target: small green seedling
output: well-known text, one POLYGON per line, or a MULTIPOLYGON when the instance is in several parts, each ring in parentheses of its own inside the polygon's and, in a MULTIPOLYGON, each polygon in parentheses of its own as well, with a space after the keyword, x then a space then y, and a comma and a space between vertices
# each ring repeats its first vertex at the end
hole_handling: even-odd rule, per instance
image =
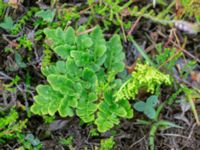
POLYGON ((74 140, 73 136, 68 136, 70 137, 64 138, 64 137, 59 140, 59 143, 64 146, 68 145, 72 145, 73 143, 73 138, 74 140))
POLYGON ((17 48, 25 48, 29 50, 30 52, 32 50, 33 44, 31 40, 30 41, 26 35, 23 36, 19 38, 18 39, 19 43, 19 47, 17 48))
POLYGON ((113 137, 110 137, 110 138, 103 140, 101 140, 100 149, 101 150, 109 150, 113 149, 114 145, 115 145, 115 141, 114 141, 113 137))
POLYGON ((27 120, 22 120, 18 121, 19 117, 19 115, 15 108, 12 108, 10 109, 8 114, 2 111, 0 111, 0 145, 5 143, 9 140, 15 139, 18 138, 17 135, 22 133, 22 131, 26 126, 27 120))
POLYGON ((142 101, 136 102, 134 105, 134 107, 137 111, 142 112, 149 118, 152 119, 154 119, 156 115, 156 112, 154 107, 155 107, 158 101, 158 97, 155 95, 153 95, 149 97, 146 101, 146 103, 142 101))
POLYGON ((17 141, 22 144, 21 145, 17 150, 27 150, 25 149, 34 150, 40 150, 42 146, 42 144, 38 138, 34 137, 34 135, 30 133, 26 135, 21 133, 20 133, 18 134, 17 135, 17 141))
POLYGON ((21 55, 17 52, 15 52, 15 61, 18 67, 21 68, 25 68, 27 65, 23 62, 22 58, 23 59, 21 55))
POLYGON ((12 18, 8 16, 7 15, 4 19, 4 20, 1 24, 0 22, 0 27, 8 31, 12 30, 12 29, 14 26, 12 18))
POLYGON ((26 140, 32 144, 32 146, 37 146, 41 144, 41 141, 40 143, 39 139, 36 138, 32 135, 34 134, 29 134, 25 137, 25 141, 26 140))
POLYGON ((90 136, 92 137, 99 136, 98 130, 94 128, 92 128, 89 133, 90 136))
POLYGON ((37 17, 39 17, 43 19, 44 21, 51 22, 53 21, 55 14, 55 10, 51 10, 49 9, 47 10, 43 10, 39 11, 34 15, 37 17))

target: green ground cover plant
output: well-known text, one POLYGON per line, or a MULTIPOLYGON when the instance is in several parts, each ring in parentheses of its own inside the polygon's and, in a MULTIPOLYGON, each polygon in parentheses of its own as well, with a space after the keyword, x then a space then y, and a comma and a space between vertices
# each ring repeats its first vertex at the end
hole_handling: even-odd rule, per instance
MULTIPOLYGON (((56 54, 60 57, 60 60, 42 69, 43 74, 47 77, 48 84, 44 85, 38 85, 36 89, 38 94, 35 98, 35 102, 31 109, 35 114, 46 115, 44 114, 54 115, 58 111, 60 116, 64 117, 78 115, 85 123, 94 122, 97 126, 99 131, 104 132, 111 128, 116 124, 119 124, 119 117, 130 118, 134 115, 133 114, 130 103, 122 99, 117 102, 115 102, 114 92, 121 86, 121 80, 116 78, 116 75, 124 70, 124 54, 123 54, 119 36, 115 35, 108 41, 104 40, 103 34, 100 28, 96 27, 89 35, 85 33, 77 36, 73 28, 70 27, 64 31, 60 28, 54 29, 45 29, 44 32, 49 40, 53 40, 51 47, 56 54)), ((76 32, 80 34, 86 30, 81 26, 76 32)))
POLYGON ((165 75, 155 68, 148 65, 137 64, 137 65, 134 72, 132 74, 131 78, 128 79, 120 88, 116 94, 116 99, 130 99, 134 100, 136 97, 139 91, 139 90, 143 89, 148 92, 150 93, 154 93, 158 85, 159 86, 162 84, 170 85, 172 82, 172 81, 169 75, 165 75))
POLYGON ((122 149, 148 149, 152 150, 161 149, 188 149, 195 150, 199 148, 199 137, 198 127, 200 123, 198 114, 200 93, 199 52, 200 15, 197 9, 200 4, 197 0, 154 0, 150 2, 145 1, 119 0, 82 0, 76 1, 40 0, 36 1, 26 0, 0 0, 0 149, 32 150, 49 149, 86 149, 103 150, 122 149))
POLYGON ((13 21, 11 17, 5 17, 3 22, 1 24, 0 22, 0 27, 4 29, 9 31, 12 30, 13 26, 14 27, 13 21))
POLYGON ((4 143, 9 139, 13 139, 17 138, 17 134, 18 134, 22 133, 22 129, 26 127, 26 124, 27 120, 21 121, 18 122, 17 120, 19 116, 18 115, 17 111, 14 108, 10 110, 9 114, 5 115, 7 114, 2 114, 2 113, 1 111, 0 126, 0 143, 4 143))
POLYGON ((101 140, 100 150, 109 150, 113 149, 113 148, 115 144, 115 140, 114 142, 113 137, 110 137, 110 138, 103 140, 101 140))
POLYGON ((142 112, 148 117, 148 118, 153 119, 156 117, 156 112, 154 108, 158 102, 158 97, 155 95, 153 95, 149 97, 146 101, 146 103, 142 101, 136 102, 134 105, 134 107, 137 111, 142 112))
POLYGON ((44 32, 52 44, 51 47, 58 56, 60 60, 42 68, 42 72, 47 78, 48 84, 42 85, 38 85, 36 89, 38 94, 35 97, 35 102, 31 109, 33 113, 41 115, 46 115, 48 114, 54 116, 57 111, 61 117, 78 115, 85 123, 94 122, 100 132, 104 132, 112 128, 115 124, 119 124, 119 118, 133 118, 133 111, 128 100, 131 99, 135 99, 139 91, 143 88, 148 92, 153 93, 155 92, 156 87, 163 83, 170 85, 171 81, 169 76, 163 74, 154 68, 147 65, 138 64, 135 72, 132 73, 132 77, 123 84, 120 78, 116 78, 116 75, 124 70, 124 63, 123 65, 124 56, 120 42, 119 35, 114 35, 108 42, 104 38, 101 29, 97 27, 88 35, 83 27, 78 28, 77 33, 70 27, 64 31, 60 28, 54 29, 45 29, 44 32))

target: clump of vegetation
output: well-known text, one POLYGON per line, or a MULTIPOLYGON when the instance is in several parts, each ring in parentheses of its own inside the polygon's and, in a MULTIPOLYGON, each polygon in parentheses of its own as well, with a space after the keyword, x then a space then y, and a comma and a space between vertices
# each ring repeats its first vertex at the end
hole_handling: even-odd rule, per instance
POLYGON ((17 120, 19 116, 18 115, 17 111, 14 108, 10 110, 9 114, 3 114, 1 111, 0 126, 0 143, 4 142, 5 144, 6 140, 13 139, 17 138, 17 134, 21 133, 23 128, 27 127, 26 126, 26 124, 27 120, 21 121, 18 122, 17 120))
POLYGON ((27 119, 23 120, 19 120, 19 115, 15 108, 11 108, 11 109, 8 114, 3 112, 0 113, 1 118, 0 119, 0 144, 7 144, 5 143, 9 140, 16 140, 21 146, 18 148, 25 149, 37 150, 41 149, 42 145, 40 141, 31 134, 27 134, 27 135, 23 133, 23 128, 24 130, 27 126, 27 119))
POLYGON ((54 52, 62 59, 43 68, 42 69, 43 74, 47 77, 48 84, 44 85, 38 85, 36 89, 38 94, 35 98, 35 102, 31 109, 35 114, 46 115, 46 114, 53 115, 58 111, 60 116, 64 117, 78 115, 85 123, 94 122, 97 126, 99 131, 104 132, 111 128, 116 124, 119 124, 119 117, 130 118, 134 115, 128 102, 122 99, 121 101, 115 102, 114 94, 121 84, 121 80, 116 78, 116 75, 124 70, 124 53, 122 52, 122 48, 119 36, 115 34, 108 42, 104 38, 101 29, 97 27, 88 35, 83 27, 79 28, 76 36, 76 32, 70 27, 64 31, 60 28, 54 29, 45 29, 44 32, 49 40, 52 40, 51 48, 55 51, 54 52))
POLYGON ((58 111, 60 116, 64 117, 78 115, 85 123, 94 122, 97 126, 99 131, 104 132, 113 127, 114 124, 119 124, 119 117, 130 118, 134 117, 130 104, 126 99, 134 99, 138 93, 140 89, 145 88, 147 92, 154 93, 156 87, 164 83, 168 85, 172 83, 171 82, 169 75, 165 75, 154 68, 147 65, 138 64, 135 72, 132 73, 132 77, 122 85, 121 79, 116 79, 116 75, 124 70, 123 60, 124 56, 118 35, 115 35, 107 42, 105 40, 99 27, 95 28, 89 35, 85 32, 84 28, 80 27, 76 35, 75 31, 70 27, 65 31, 59 28, 57 29, 45 29, 45 33, 48 39, 52 41, 51 47, 54 51, 61 59, 55 63, 42 68, 42 72, 47 78, 49 84, 43 85, 38 85, 37 90, 38 94, 35 98, 35 103, 31 108, 32 112, 42 115, 48 114, 53 116, 58 111), (115 94, 118 100, 114 97, 115 94), (58 41, 58 36, 60 37, 58 41))
POLYGON ((130 99, 134 100, 136 97, 140 89, 143 89, 150 93, 154 93, 156 88, 162 84, 170 85, 172 82, 172 81, 169 75, 166 75, 162 73, 158 70, 157 69, 146 64, 145 65, 139 64, 137 64, 137 65, 134 72, 132 73, 131 78, 130 78, 123 84, 119 90, 116 95, 116 99, 118 100, 123 99, 130 99))
POLYGON ((115 142, 113 138, 114 137, 110 137, 110 138, 102 140, 101 141, 100 150, 109 150, 113 149, 113 148, 115 144, 115 142))
POLYGON ((27 11, 25 15, 15 24, 11 31, 12 34, 14 35, 18 34, 26 23, 31 17, 34 13, 38 11, 38 8, 34 7, 33 7, 28 11, 27 11))
POLYGON ((200 15, 197 9, 200 4, 197 0, 173 0, 169 1, 159 0, 154 0, 148 4, 144 1, 103 0, 71 1, 67 2, 55 0, 35 1, 13 0, 0 0, 0 49, 2 49, 0 59, 0 149, 36 150, 45 149, 98 149, 102 150, 121 149, 147 149, 146 143, 148 139, 148 147, 152 150, 159 149, 156 144, 158 139, 163 149, 186 149, 190 148, 199 149, 198 145, 193 140, 198 141, 198 134, 193 134, 191 140, 194 145, 179 143, 185 139, 187 143, 188 138, 179 139, 187 130, 181 130, 187 126, 192 130, 196 130, 195 125, 200 125, 197 106, 200 90, 198 48, 199 50, 198 39, 200 31, 200 15), (161 130, 174 127, 169 131, 179 133, 172 140, 177 145, 169 144, 167 139, 174 135, 162 132, 157 140, 156 134, 161 130), (192 113, 186 113, 191 109, 192 113), (141 133, 146 136, 140 137, 141 133))
POLYGON ((188 0, 180 0, 181 5, 183 9, 181 10, 181 14, 184 15, 195 16, 197 19, 199 15, 200 17, 200 10, 198 9, 199 5, 200 4, 198 0, 190 0, 192 1, 188 0))
POLYGON ((176 63, 181 56, 183 55, 181 51, 179 51, 175 48, 164 48, 163 50, 162 45, 163 44, 157 44, 156 49, 158 54, 155 56, 155 60, 158 67, 162 67, 170 73, 173 69, 173 68, 176 64, 176 63))

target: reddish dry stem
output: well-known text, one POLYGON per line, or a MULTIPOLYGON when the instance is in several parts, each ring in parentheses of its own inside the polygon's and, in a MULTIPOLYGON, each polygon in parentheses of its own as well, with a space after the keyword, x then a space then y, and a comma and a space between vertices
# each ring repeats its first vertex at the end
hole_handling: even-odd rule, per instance
POLYGON ((132 33, 135 29, 139 22, 141 18, 140 16, 138 19, 137 17, 137 19, 133 25, 132 26, 128 33, 128 36, 132 34, 132 33))

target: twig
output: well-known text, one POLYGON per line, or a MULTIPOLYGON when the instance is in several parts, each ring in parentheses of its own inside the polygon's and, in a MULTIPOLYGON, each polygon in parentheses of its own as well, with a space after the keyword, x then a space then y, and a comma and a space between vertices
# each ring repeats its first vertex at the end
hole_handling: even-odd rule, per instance
POLYGON ((4 73, 5 72, 0 71, 0 75, 3 76, 5 80, 12 80, 12 78, 4 73))
POLYGON ((129 146, 129 148, 131 148, 135 145, 139 143, 146 138, 146 135, 140 139, 129 146))
POLYGON ((123 24, 123 17, 118 15, 117 13, 116 16, 121 19, 120 24, 124 38, 124 41, 127 42, 127 38, 126 35, 123 24))
POLYGON ((84 9, 79 12, 80 15, 84 13, 86 13, 84 12, 90 9, 97 4, 98 4, 98 2, 94 2, 93 4, 88 7, 84 9))
POLYGON ((179 137, 183 138, 188 139, 188 138, 189 137, 178 134, 168 133, 161 133, 163 134, 158 134, 156 135, 163 136, 168 136, 179 137))
POLYGON ((188 146, 188 141, 190 140, 193 133, 194 132, 194 128, 195 128, 197 124, 195 122, 192 127, 188 137, 187 136, 187 140, 186 142, 180 149, 180 150, 183 149, 187 144, 188 146))
POLYGON ((140 16, 138 19, 137 17, 137 20, 135 22, 132 26, 128 33, 128 36, 130 36, 135 29, 139 22, 141 18, 140 16))
POLYGON ((174 34, 172 34, 172 30, 171 29, 169 37, 167 41, 164 45, 164 48, 168 47, 169 43, 173 40, 174 36, 174 34))
POLYGON ((78 36, 92 32, 96 27, 94 27, 92 28, 82 32, 78 32, 77 34, 78 36))
POLYGON ((170 61, 175 57, 182 51, 178 50, 174 55, 169 58, 162 64, 157 68, 159 69, 164 65, 170 61))
POLYGON ((15 42, 10 40, 4 35, 3 34, 3 39, 8 42, 11 46, 16 48, 17 46, 18 48, 19 44, 15 42))

